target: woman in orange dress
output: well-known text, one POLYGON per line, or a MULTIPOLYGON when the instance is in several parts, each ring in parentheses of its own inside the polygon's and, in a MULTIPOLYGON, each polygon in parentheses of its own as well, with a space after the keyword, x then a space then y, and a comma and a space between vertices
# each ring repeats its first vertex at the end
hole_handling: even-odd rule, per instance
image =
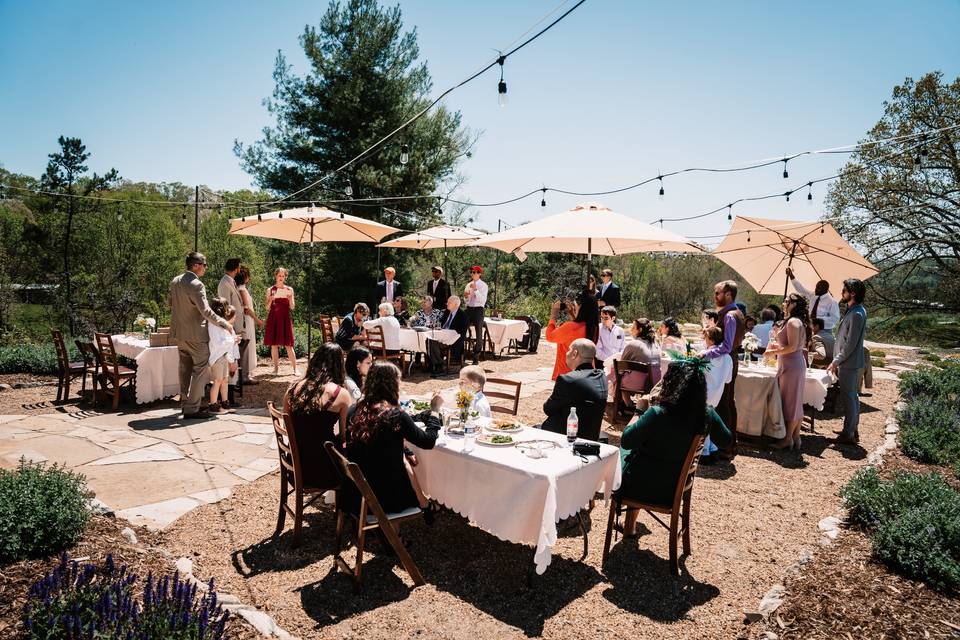
POLYGON ((572 319, 558 326, 556 320, 563 301, 557 299, 552 306, 550 318, 546 330, 545 339, 556 344, 556 359, 551 379, 556 380, 558 376, 570 372, 565 355, 571 343, 575 340, 581 338, 587 338, 596 343, 599 326, 599 308, 586 289, 576 296, 575 302, 567 302, 567 311, 572 319))

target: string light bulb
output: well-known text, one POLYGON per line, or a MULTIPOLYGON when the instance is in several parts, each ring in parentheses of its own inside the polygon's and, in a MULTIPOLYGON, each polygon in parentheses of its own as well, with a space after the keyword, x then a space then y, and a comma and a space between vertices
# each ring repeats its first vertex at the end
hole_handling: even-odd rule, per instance
POLYGON ((749 243, 751 242, 750 231, 748 228, 747 233, 747 242, 749 243))
POLYGON ((542 193, 541 207, 542 207, 546 208, 547 204, 545 200, 545 194, 547 190, 545 187, 541 189, 542 193))
POLYGON ((406 165, 409 161, 409 146, 406 144, 402 144, 400 154, 400 158, 399 158, 401 165, 406 165))
POLYGON ((344 194, 350 199, 353 195, 353 191, 352 182, 348 176, 346 186, 344 190, 344 194))
POLYGON ((186 205, 182 205, 182 218, 181 220, 183 228, 187 226, 187 220, 186 205))
POLYGON ((730 221, 732 220, 732 204, 729 204, 727 208, 728 208, 728 211, 727 220, 730 221))
POLYGON ((790 195, 794 192, 790 191, 786 191, 784 194, 786 199, 786 203, 790 201, 790 195))
POLYGON ((811 206, 812 206, 813 197, 812 196, 812 182, 808 182, 808 187, 807 204, 811 206))
POLYGON ((789 174, 787 168, 787 164, 789 160, 789 158, 785 158, 781 161, 784 163, 784 167, 782 175, 784 179, 788 179, 789 178, 789 174))
POLYGON ((657 179, 659 180, 660 184, 659 192, 658 196, 661 201, 664 199, 665 192, 663 182, 663 177, 661 174, 657 179))
POLYGON ((261 210, 262 205, 258 203, 257 206, 257 218, 258 222, 262 222, 262 208, 261 210))
POLYGON ((497 61, 500 66, 500 79, 498 85, 498 104, 501 108, 506 107, 508 103, 507 86, 503 76, 503 66, 505 61, 505 57, 502 54, 497 61))
POLYGON ((437 200, 437 214, 442 218, 443 214, 442 205, 442 200, 438 195, 437 200))
POLYGON ((122 220, 122 212, 121 205, 122 204, 118 203, 116 209, 116 219, 118 222, 122 220))

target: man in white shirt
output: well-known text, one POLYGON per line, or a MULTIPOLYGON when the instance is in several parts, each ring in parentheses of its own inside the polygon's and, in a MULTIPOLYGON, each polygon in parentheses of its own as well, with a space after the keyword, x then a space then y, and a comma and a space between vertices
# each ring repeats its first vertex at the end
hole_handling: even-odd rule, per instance
POLYGON ((482 351, 484 339, 484 309, 488 294, 488 285, 481 278, 483 271, 482 266, 474 265, 470 271, 471 280, 464 289, 464 294, 468 327, 473 327, 475 332, 475 341, 473 357, 473 364, 477 365, 479 361, 479 355, 482 351))
POLYGON ((597 344, 596 345, 596 357, 598 365, 610 357, 622 352, 624 344, 624 334, 623 329, 615 324, 617 313, 616 308, 612 306, 606 306, 601 309, 601 324, 599 328, 597 344))
POLYGON ((391 303, 386 302, 378 305, 378 318, 363 323, 364 328, 368 330, 378 326, 382 328, 384 340, 384 345, 387 351, 395 352, 400 350, 400 325, 398 321, 394 316, 396 311, 391 303))
POLYGON ((832 331, 840 320, 839 303, 829 293, 829 283, 824 280, 818 281, 813 292, 809 290, 796 278, 792 269, 787 266, 786 273, 797 292, 807 298, 810 305, 810 317, 823 319, 826 331, 832 331))

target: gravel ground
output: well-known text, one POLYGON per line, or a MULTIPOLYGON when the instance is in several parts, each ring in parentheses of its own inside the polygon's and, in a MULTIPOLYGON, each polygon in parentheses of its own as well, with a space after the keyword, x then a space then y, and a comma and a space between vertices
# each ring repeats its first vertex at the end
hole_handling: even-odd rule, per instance
MULTIPOLYGON (((588 558, 578 562, 583 544, 575 527, 560 538, 551 566, 527 588, 526 577, 533 549, 502 542, 455 515, 444 511, 432 528, 416 522, 403 529, 413 556, 429 584, 413 591, 408 576, 374 544, 365 566, 365 590, 354 596, 349 578, 335 573, 331 554, 333 519, 330 509, 308 510, 304 546, 290 549, 290 523, 278 539, 271 538, 277 512, 277 475, 270 475, 237 490, 225 501, 198 509, 177 521, 165 534, 166 544, 177 554, 195 558, 197 576, 216 576, 222 588, 274 615, 282 628, 306 638, 327 637, 560 638, 590 636, 619 637, 734 638, 749 634, 742 613, 753 608, 803 550, 817 548, 817 521, 840 510, 837 491, 883 439, 884 420, 896 399, 896 383, 877 380, 871 396, 863 398, 862 447, 838 447, 832 443, 832 430, 839 427, 839 419, 817 419, 816 433, 803 433, 804 454, 742 448, 734 463, 702 468, 695 488, 692 515, 692 554, 686 561, 681 579, 668 576, 666 534, 649 517, 640 518, 650 529, 636 541, 615 543, 606 569, 599 565, 608 509, 600 502, 593 511, 588 558)), ((539 355, 483 362, 486 369, 499 375, 553 365, 553 346, 544 343, 539 355)), ((248 389, 243 403, 260 407, 268 399, 278 399, 291 378, 262 378, 263 384, 248 389)), ((453 378, 436 382, 417 373, 403 384, 411 395, 453 384, 453 378)), ((521 418, 536 421, 547 391, 521 401, 521 418)))

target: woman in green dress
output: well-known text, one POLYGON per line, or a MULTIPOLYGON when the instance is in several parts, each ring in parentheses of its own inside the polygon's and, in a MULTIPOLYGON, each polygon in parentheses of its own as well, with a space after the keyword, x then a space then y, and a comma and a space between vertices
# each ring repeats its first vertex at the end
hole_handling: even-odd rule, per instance
MULTIPOLYGON (((662 389, 658 405, 652 406, 624 430, 621 440, 622 482, 617 495, 626 498, 666 506, 672 505, 675 491, 687 453, 696 435, 709 434, 713 442, 722 448, 731 442, 731 434, 713 408, 707 405, 704 371, 709 362, 697 358, 673 360, 662 379, 662 389)), ((628 511, 624 529, 624 535, 634 535, 638 511, 628 511)))

